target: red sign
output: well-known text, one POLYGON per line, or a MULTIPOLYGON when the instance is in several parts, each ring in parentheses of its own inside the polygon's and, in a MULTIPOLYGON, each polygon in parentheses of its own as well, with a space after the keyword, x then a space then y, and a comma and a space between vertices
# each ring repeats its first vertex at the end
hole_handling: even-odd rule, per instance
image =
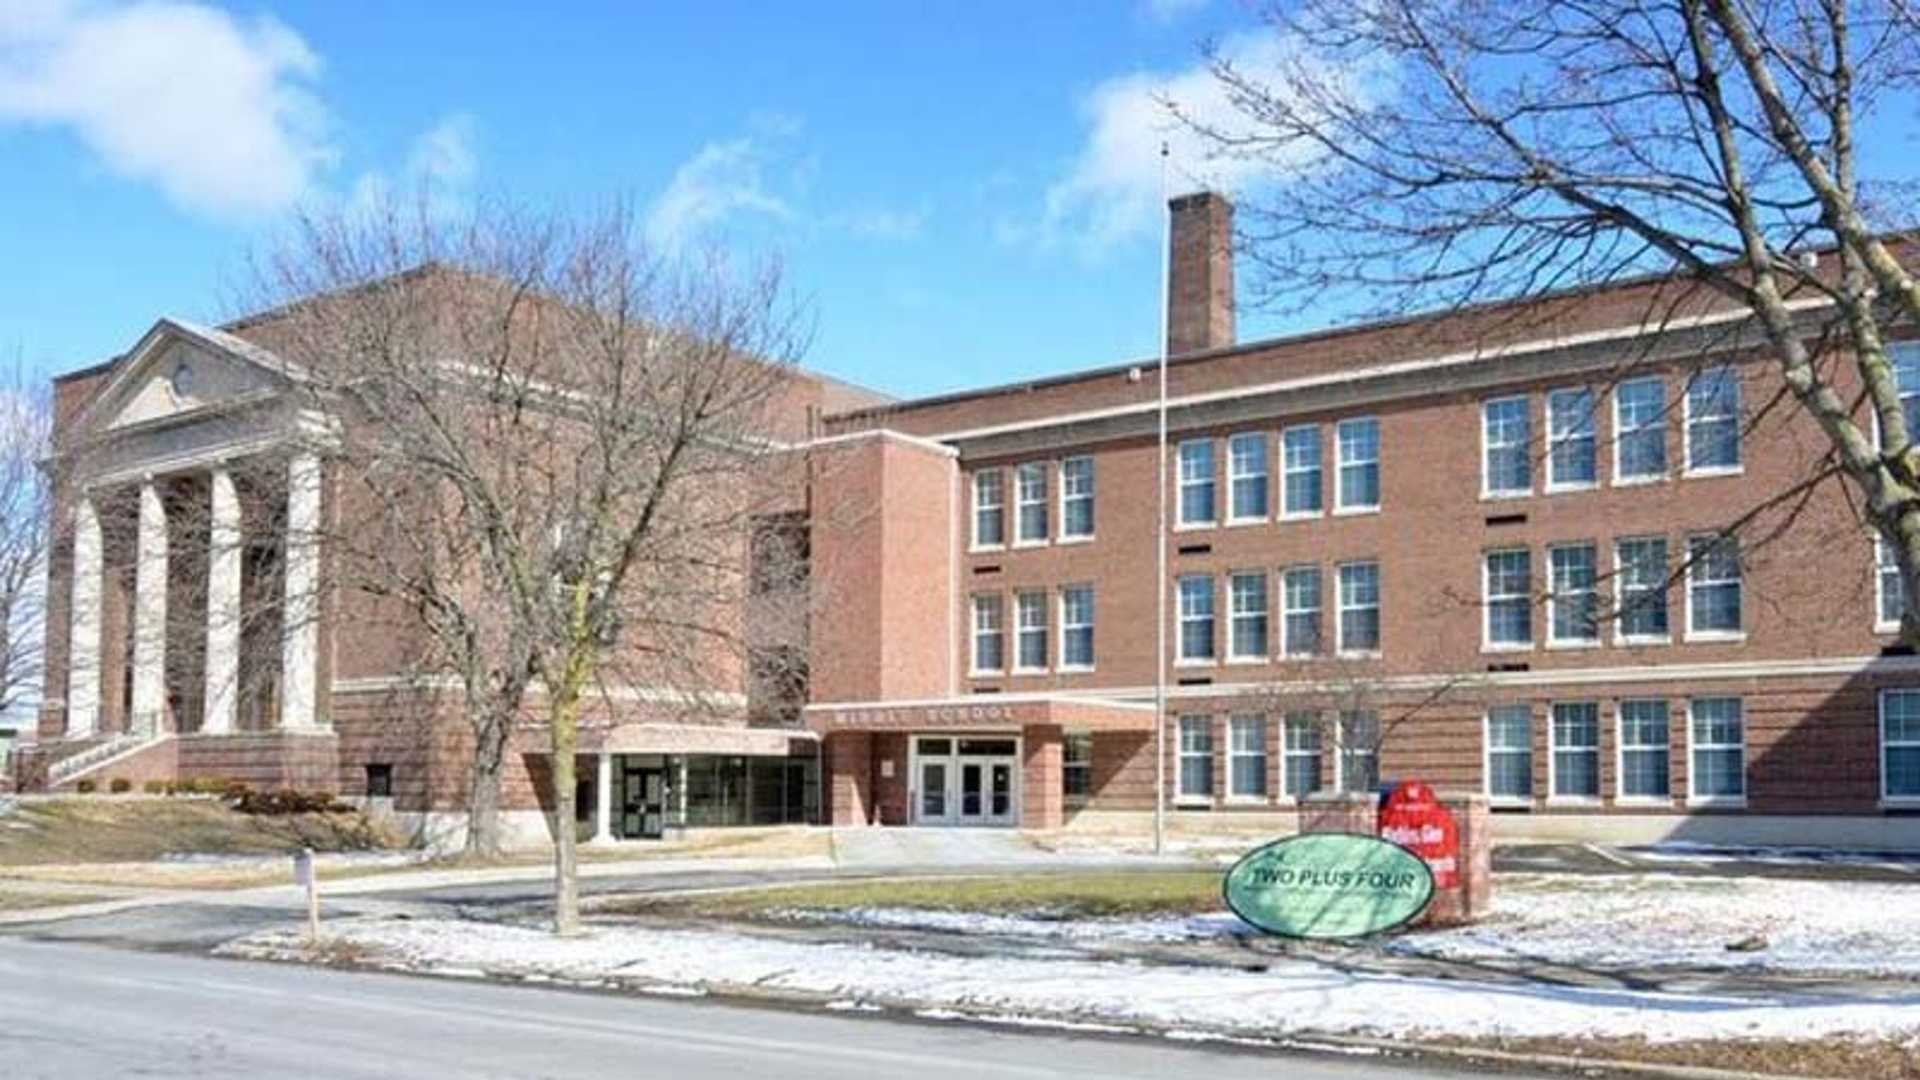
POLYGON ((1436 889, 1449 889, 1458 887, 1459 836, 1456 821, 1430 787, 1421 781, 1413 780, 1401 783, 1393 789, 1378 814, 1378 832, 1381 837, 1411 850, 1425 861, 1433 874, 1436 889))

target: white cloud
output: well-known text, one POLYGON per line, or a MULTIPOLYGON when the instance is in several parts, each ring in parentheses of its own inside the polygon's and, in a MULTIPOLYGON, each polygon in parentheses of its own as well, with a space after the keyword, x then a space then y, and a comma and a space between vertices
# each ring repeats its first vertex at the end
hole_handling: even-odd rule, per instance
POLYGON ((90 3, 83 0, 7 0, 0 11, 0 121, 68 128, 111 172, 157 186, 170 200, 191 211, 226 218, 251 218, 284 209, 311 191, 318 175, 335 157, 326 137, 327 114, 313 90, 321 60, 297 34, 267 15, 245 20, 188 0, 149 0, 128 4, 90 3))
POLYGON ((392 200, 425 200, 427 211, 437 214, 454 212, 469 202, 478 168, 476 123, 469 114, 457 113, 444 117, 413 140, 397 179, 382 172, 366 172, 354 183, 347 205, 359 211, 373 210, 392 200))
POLYGON ((900 210, 877 208, 868 210, 837 214, 828 219, 828 225, 858 236, 882 240, 910 240, 918 237, 928 216, 924 210, 900 210))
POLYGON ((1173 22, 1206 6, 1210 0, 1143 0, 1142 9, 1149 17, 1158 22, 1165 23, 1173 22))
POLYGON ((676 170, 667 187, 649 210, 646 226, 649 238, 664 247, 674 247, 718 226, 730 218, 743 213, 785 220, 794 217, 788 201, 770 191, 765 178, 767 153, 753 138, 744 137, 726 141, 708 143, 676 170))

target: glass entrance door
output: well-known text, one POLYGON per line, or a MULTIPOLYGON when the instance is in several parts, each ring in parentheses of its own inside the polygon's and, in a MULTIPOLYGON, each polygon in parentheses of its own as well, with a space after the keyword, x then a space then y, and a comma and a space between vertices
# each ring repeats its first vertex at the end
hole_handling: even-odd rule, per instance
POLYGON ((919 763, 917 822, 924 824, 950 824, 952 819, 952 807, 949 789, 949 758, 922 759, 919 763))
POLYGON ((922 737, 915 738, 912 801, 914 823, 924 825, 1013 825, 1018 823, 1018 740, 1011 737, 922 737))
POLYGON ((667 786, 665 769, 630 767, 625 770, 623 780, 625 799, 621 811, 620 835, 627 838, 660 838, 664 832, 667 786))

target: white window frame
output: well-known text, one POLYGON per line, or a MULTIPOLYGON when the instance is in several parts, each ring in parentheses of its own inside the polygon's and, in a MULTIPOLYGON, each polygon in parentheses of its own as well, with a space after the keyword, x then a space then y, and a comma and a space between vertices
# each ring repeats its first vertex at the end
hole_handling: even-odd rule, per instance
POLYGON ((1095 537, 1097 504, 1095 500, 1096 480, 1096 469, 1092 455, 1073 455, 1062 459, 1059 465, 1058 487, 1059 491, 1057 511, 1058 519, 1055 542, 1060 544, 1088 542, 1095 537), (1068 513, 1069 503, 1085 502, 1087 509, 1088 530, 1084 533, 1068 532, 1070 517, 1068 513), (1069 466, 1085 462, 1086 491, 1077 493, 1069 493, 1069 466))
POLYGON ((972 600, 970 646, 970 674, 974 676, 1000 675, 1005 673, 1008 659, 1005 611, 1006 606, 1004 593, 974 593, 972 600), (998 637, 1000 644, 1000 663, 993 667, 983 667, 980 663, 980 642, 982 637, 990 634, 998 637), (994 625, 990 630, 982 627, 981 620, 982 612, 990 608, 994 613, 994 625))
POLYGON ((1481 415, 1481 496, 1485 499, 1525 498, 1533 493, 1534 473, 1531 455, 1531 405, 1529 396, 1523 394, 1491 398, 1482 402, 1481 415), (1497 488, 1493 486, 1492 458, 1495 451, 1511 449, 1512 444, 1508 442, 1494 443, 1491 428, 1491 412, 1496 407, 1516 404, 1520 405, 1520 417, 1525 429, 1522 434, 1521 448, 1526 468, 1526 483, 1525 487, 1497 488))
POLYGON ((1481 621, 1482 635, 1482 651, 1487 652, 1525 652, 1534 649, 1531 549, 1525 546, 1490 549, 1482 553, 1481 565, 1483 617, 1481 621), (1492 636, 1494 610, 1497 603, 1510 603, 1517 599, 1525 605, 1528 619, 1528 636, 1525 642, 1496 642, 1492 636), (1491 563, 1496 556, 1524 555, 1527 560, 1527 586, 1519 593, 1508 592, 1492 593, 1493 576, 1491 563))
POLYGON ((1601 768, 1605 725, 1599 702, 1592 700, 1552 701, 1548 708, 1547 750, 1548 780, 1546 797, 1549 804, 1564 804, 1593 805, 1601 802, 1605 788, 1601 768), (1593 754, 1595 781, 1594 790, 1589 794, 1559 794, 1558 782, 1560 778, 1557 757, 1562 749, 1557 722, 1557 711, 1562 707, 1591 707, 1594 712, 1594 743, 1591 748, 1579 747, 1580 752, 1593 754))
POLYGON ((974 471, 972 484, 973 504, 972 537, 971 551, 994 551, 1004 549, 1010 532, 1008 512, 1006 469, 999 467, 974 471), (980 528, 982 513, 985 509, 998 511, 1000 526, 1000 537, 998 541, 986 542, 981 539, 980 528), (990 505, 982 503, 981 496, 982 481, 989 476, 996 478, 998 491, 996 503, 990 505))
POLYGON ((1227 748, 1225 801, 1246 804, 1267 802, 1269 797, 1268 775, 1270 750, 1267 738, 1267 717, 1261 713, 1234 713, 1229 716, 1227 726, 1227 748), (1237 766, 1240 761, 1256 757, 1261 761, 1259 792, 1245 793, 1236 790, 1237 766), (1240 749, 1238 735, 1245 730, 1257 731, 1260 747, 1258 751, 1240 749))
POLYGON ((1227 662, 1242 664, 1266 662, 1272 647, 1271 601, 1269 579, 1265 571, 1230 571, 1227 581, 1228 612, 1227 627, 1228 632, 1225 653, 1227 662), (1237 650, 1237 629, 1241 619, 1258 619, 1263 623, 1262 650, 1255 653, 1242 653, 1237 650), (1256 611, 1242 611, 1239 606, 1240 592, 1237 586, 1244 578, 1258 578, 1260 584, 1259 597, 1260 608, 1256 611))
POLYGON ((1743 554, 1736 537, 1722 537, 1718 534, 1691 534, 1687 539, 1685 585, 1684 640, 1691 642, 1740 642, 1746 639, 1745 571, 1743 554), (1698 576, 1703 557, 1694 553, 1694 541, 1723 541, 1732 544, 1738 572, 1733 580, 1739 588, 1739 599, 1741 626, 1739 630, 1710 629, 1697 630, 1694 621, 1694 592, 1697 584, 1714 584, 1700 580, 1698 576))
POLYGON ((1283 714, 1280 721, 1279 732, 1282 749, 1281 769, 1278 779, 1279 795, 1282 799, 1295 801, 1319 791, 1327 790, 1323 753, 1324 734, 1322 718, 1319 713, 1309 710, 1292 710, 1283 714), (1314 761, 1314 774, 1319 784, 1311 791, 1303 792, 1294 790, 1288 779, 1292 773, 1288 763, 1294 759, 1311 757, 1314 761), (1303 747, 1296 743, 1292 733, 1296 730, 1311 732, 1311 745, 1303 747))
POLYGON ((1210 666, 1216 664, 1221 650, 1218 638, 1218 585, 1211 574, 1181 574, 1175 579, 1176 653, 1175 666, 1210 666), (1184 630, 1189 622, 1204 621, 1210 625, 1209 640, 1212 650, 1205 656, 1186 656, 1186 637, 1184 630), (1203 581, 1207 584, 1208 610, 1204 616, 1187 613, 1185 601, 1187 592, 1186 585, 1190 581, 1203 581))
POLYGON ((1217 451, 1214 447, 1215 439, 1209 438, 1183 440, 1176 445, 1177 484, 1175 505, 1176 519, 1175 530, 1191 530, 1212 528, 1217 525, 1220 518, 1217 451), (1203 519, 1188 519, 1186 493, 1189 488, 1204 486, 1209 488, 1209 516, 1203 519), (1187 457, 1188 447, 1207 447, 1208 474, 1204 477, 1197 476, 1189 477, 1187 471, 1187 457))
POLYGON ((1010 544, 1016 548, 1045 546, 1051 542, 1053 524, 1050 519, 1049 462, 1036 461, 1023 463, 1014 468, 1014 529, 1010 544), (1043 535, 1037 538, 1024 538, 1027 515, 1030 509, 1036 511, 1041 519, 1043 535), (1029 496, 1027 479, 1036 476, 1041 489, 1035 498, 1029 496))
POLYGON ((1745 455, 1745 433, 1743 429, 1744 387, 1737 365, 1724 364, 1703 368, 1686 381, 1683 391, 1683 429, 1681 470, 1684 477, 1709 477, 1739 475, 1744 471, 1745 455), (1721 372, 1730 373, 1734 387, 1734 410, 1732 418, 1735 434, 1735 461, 1734 465, 1694 466, 1691 451, 1693 441, 1694 411, 1694 388, 1703 377, 1721 372))
POLYGON ((1296 521, 1318 519, 1325 513, 1327 490, 1325 479, 1324 441, 1318 423, 1285 427, 1280 434, 1281 491, 1276 510, 1279 521, 1296 521), (1310 474, 1316 478, 1316 498, 1314 507, 1309 510, 1288 510, 1295 475, 1305 477, 1310 474), (1313 463, 1311 468, 1295 466, 1288 452, 1289 437, 1301 432, 1311 434, 1313 450, 1313 463))
POLYGON ((1280 657, 1288 659, 1303 659, 1325 655, 1326 646, 1325 607, 1325 573, 1319 565, 1296 565, 1283 568, 1280 574, 1281 612, 1280 635, 1280 657), (1315 629, 1314 649, 1309 652, 1294 651, 1289 616, 1304 614, 1312 612, 1315 629), (1315 577, 1314 602, 1312 607, 1295 608, 1292 604, 1292 594, 1288 587, 1288 581, 1295 573, 1310 573, 1315 577))
MULTIPOLYGON (((1013 603, 1014 613, 1013 653, 1010 659, 1012 675, 1046 674, 1050 669, 1044 662, 1038 666, 1029 666, 1023 663, 1023 639, 1029 632, 1037 632, 1044 636, 1049 633, 1051 620, 1048 608, 1050 597, 1046 590, 1038 589, 1015 590, 1013 603), (1026 618, 1026 601, 1038 596, 1040 605, 1040 616, 1037 623, 1029 624, 1026 618)), ((1051 658, 1051 643, 1043 640, 1040 655, 1051 658)))
POLYGON ((1663 376, 1654 375, 1625 380, 1615 386, 1612 396, 1612 437, 1613 457, 1611 483, 1615 486, 1630 486, 1663 482, 1669 479, 1672 471, 1668 443, 1668 403, 1666 393, 1666 381, 1663 376), (1662 467, 1658 473, 1626 473, 1623 468, 1622 446, 1627 436, 1640 434, 1656 429, 1660 435, 1662 467), (1658 388, 1659 406, 1656 419, 1628 428, 1623 419, 1621 407, 1623 392, 1632 387, 1641 387, 1649 384, 1658 388))
POLYGON ((1335 429, 1336 465, 1334 472, 1334 515, 1342 515, 1379 513, 1384 499, 1384 432, 1379 418, 1374 416, 1362 416, 1339 421, 1335 429), (1344 478, 1348 467, 1364 467, 1368 465, 1373 467, 1376 501, 1372 503, 1351 503, 1347 501, 1344 478), (1349 461, 1347 455, 1347 443, 1343 435, 1346 430, 1371 424, 1373 432, 1373 456, 1371 460, 1349 461))
POLYGON ((1903 611, 1906 603, 1904 584, 1900 577, 1897 561, 1890 558, 1893 549, 1876 529, 1872 535, 1874 558, 1874 602, 1873 625, 1876 634, 1894 634, 1900 632, 1901 624, 1898 618, 1890 621, 1885 618, 1889 588, 1888 578, 1891 573, 1893 588, 1900 591, 1903 611))
POLYGON ((1340 709, 1336 713, 1335 790, 1342 793, 1354 792, 1347 774, 1350 759, 1367 759, 1375 783, 1364 790, 1371 794, 1383 778, 1380 765, 1380 742, 1384 737, 1378 710, 1370 708, 1340 709), (1363 749, 1348 743, 1349 720, 1358 721, 1363 719, 1368 721, 1375 737, 1371 745, 1363 749))
POLYGON ((1342 657, 1380 657, 1383 651, 1384 627, 1381 598, 1384 590, 1379 560, 1356 560, 1335 565, 1337 599, 1336 652, 1342 657), (1345 615, 1349 610, 1362 611, 1370 609, 1375 613, 1376 640, 1372 647, 1358 649, 1348 648, 1345 615), (1349 604, 1344 571, 1347 567, 1373 567, 1374 600, 1371 605, 1349 604))
POLYGON ((1531 702, 1504 702, 1490 705, 1483 714, 1482 737, 1482 761, 1483 791, 1492 804, 1503 806, 1531 806, 1538 793, 1533 783, 1534 757, 1534 711, 1531 702), (1495 792, 1492 783, 1494 777, 1493 762, 1496 756, 1514 756, 1525 754, 1527 764, 1528 792, 1523 795, 1495 792), (1526 716, 1526 743, 1524 747, 1495 746, 1492 739, 1494 727, 1495 713, 1509 710, 1525 712, 1526 716))
POLYGON ((1667 698, 1653 697, 1622 698, 1615 703, 1615 798, 1617 802, 1639 805, 1668 805, 1674 800, 1674 775, 1672 755, 1673 711, 1671 702, 1667 698), (1626 760, 1629 752, 1652 752, 1656 749, 1667 755, 1666 794, 1660 795, 1631 794, 1626 791, 1626 760), (1628 706, 1655 703, 1666 708, 1666 740, 1657 746, 1650 743, 1628 743, 1626 738, 1628 706))
POLYGON ((1061 586, 1058 604, 1058 640, 1057 671, 1064 673, 1086 673, 1094 671, 1097 663, 1097 652, 1095 647, 1096 599, 1092 584, 1082 584, 1061 586), (1068 656, 1069 632, 1083 629, 1087 632, 1089 660, 1084 663, 1070 662, 1068 656), (1084 592, 1086 601, 1085 623, 1069 622, 1069 595, 1084 592))
POLYGON ((1214 744, 1214 717, 1210 714, 1181 714, 1178 718, 1176 756, 1176 803, 1192 805, 1210 805, 1215 797, 1213 778, 1213 759, 1217 748, 1214 744), (1187 791, 1187 761, 1202 759, 1206 762, 1207 791, 1195 793, 1187 791), (1190 729, 1204 730, 1206 746, 1205 750, 1189 750, 1187 734, 1190 729))
POLYGON ((1613 547, 1613 563, 1616 585, 1615 591, 1614 640, 1620 646, 1668 645, 1672 640, 1672 618, 1670 581, 1671 547, 1667 537, 1658 535, 1623 536, 1615 540, 1613 547), (1625 614, 1632 595, 1653 591, 1663 593, 1663 604, 1667 617, 1667 632, 1659 635, 1627 633, 1625 614), (1628 564, 1622 556, 1622 549, 1629 544, 1660 542, 1664 548, 1659 583, 1656 587, 1630 586, 1628 564))
POLYGON ((1886 718, 1888 696, 1898 694, 1920 696, 1920 687, 1885 687, 1876 694, 1877 742, 1876 766, 1880 779, 1879 790, 1881 806, 1904 807, 1920 806, 1920 791, 1910 794, 1893 794, 1890 790, 1890 771, 1888 767, 1888 751, 1893 748, 1920 747, 1920 739, 1905 739, 1895 742, 1889 740, 1886 718))
POLYGON ((1063 732, 1061 769, 1062 775, 1061 791, 1063 800, 1076 804, 1093 796, 1094 752, 1093 744, 1094 734, 1088 731, 1069 731, 1063 732), (1087 782, 1085 791, 1076 793, 1069 791, 1068 778, 1075 769, 1084 770, 1087 782), (1075 747, 1084 747, 1086 752, 1084 759, 1075 756, 1075 747))
POLYGON ((1719 695, 1709 694, 1689 698, 1687 704, 1687 729, 1686 734, 1688 785, 1688 805, 1696 807, 1745 807, 1748 801, 1750 756, 1747 749, 1749 728, 1744 698, 1738 695, 1719 695), (1723 751, 1736 748, 1739 752, 1741 789, 1739 795, 1701 794, 1698 789, 1699 770, 1696 755, 1702 751, 1723 751), (1741 739, 1739 744, 1700 742, 1695 727, 1696 711, 1701 701, 1733 701, 1738 710, 1741 739))
POLYGON ((1599 422, 1596 393, 1589 387, 1562 387, 1548 392, 1544 397, 1546 448, 1546 481, 1544 490, 1550 493, 1594 490, 1600 483, 1600 464, 1598 426, 1599 422), (1582 441, 1586 443, 1593 474, 1591 479, 1565 480, 1558 476, 1558 459, 1556 452, 1561 446, 1582 441), (1556 429, 1556 400, 1582 394, 1587 398, 1584 413, 1586 425, 1586 433, 1563 433, 1556 429))
POLYGON ((1227 526, 1262 524, 1270 520, 1272 514, 1271 451, 1267 433, 1263 431, 1238 432, 1227 438, 1227 476, 1226 522, 1227 526), (1237 489, 1241 481, 1261 480, 1265 487, 1262 512, 1256 515, 1239 515, 1237 508, 1237 489), (1260 447, 1257 473, 1239 471, 1239 457, 1236 451, 1238 446, 1249 440, 1257 440, 1260 447))
POLYGON ((1595 648, 1602 644, 1601 618, 1603 614, 1599 602, 1599 582, 1601 570, 1598 547, 1593 541, 1550 544, 1547 549, 1548 574, 1547 615, 1548 647, 1560 649, 1595 648), (1589 570, 1592 580, 1585 590, 1565 593, 1571 596, 1589 596, 1593 619, 1591 635, 1583 637, 1561 636, 1557 622, 1563 592, 1555 557, 1563 552, 1574 552, 1585 551, 1588 557, 1589 570))

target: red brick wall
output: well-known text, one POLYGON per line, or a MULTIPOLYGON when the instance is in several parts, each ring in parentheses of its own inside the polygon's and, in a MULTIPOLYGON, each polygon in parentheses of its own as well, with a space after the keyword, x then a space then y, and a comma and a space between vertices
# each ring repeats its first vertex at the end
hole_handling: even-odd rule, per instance
POLYGON ((836 732, 827 736, 824 742, 824 791, 827 821, 834 826, 862 825, 869 822, 873 798, 872 783, 873 735, 863 732, 836 732))
POLYGON ((1060 727, 1035 725, 1025 728, 1023 742, 1021 826, 1031 829, 1054 829, 1064 824, 1063 786, 1062 775, 1063 735, 1060 727))

